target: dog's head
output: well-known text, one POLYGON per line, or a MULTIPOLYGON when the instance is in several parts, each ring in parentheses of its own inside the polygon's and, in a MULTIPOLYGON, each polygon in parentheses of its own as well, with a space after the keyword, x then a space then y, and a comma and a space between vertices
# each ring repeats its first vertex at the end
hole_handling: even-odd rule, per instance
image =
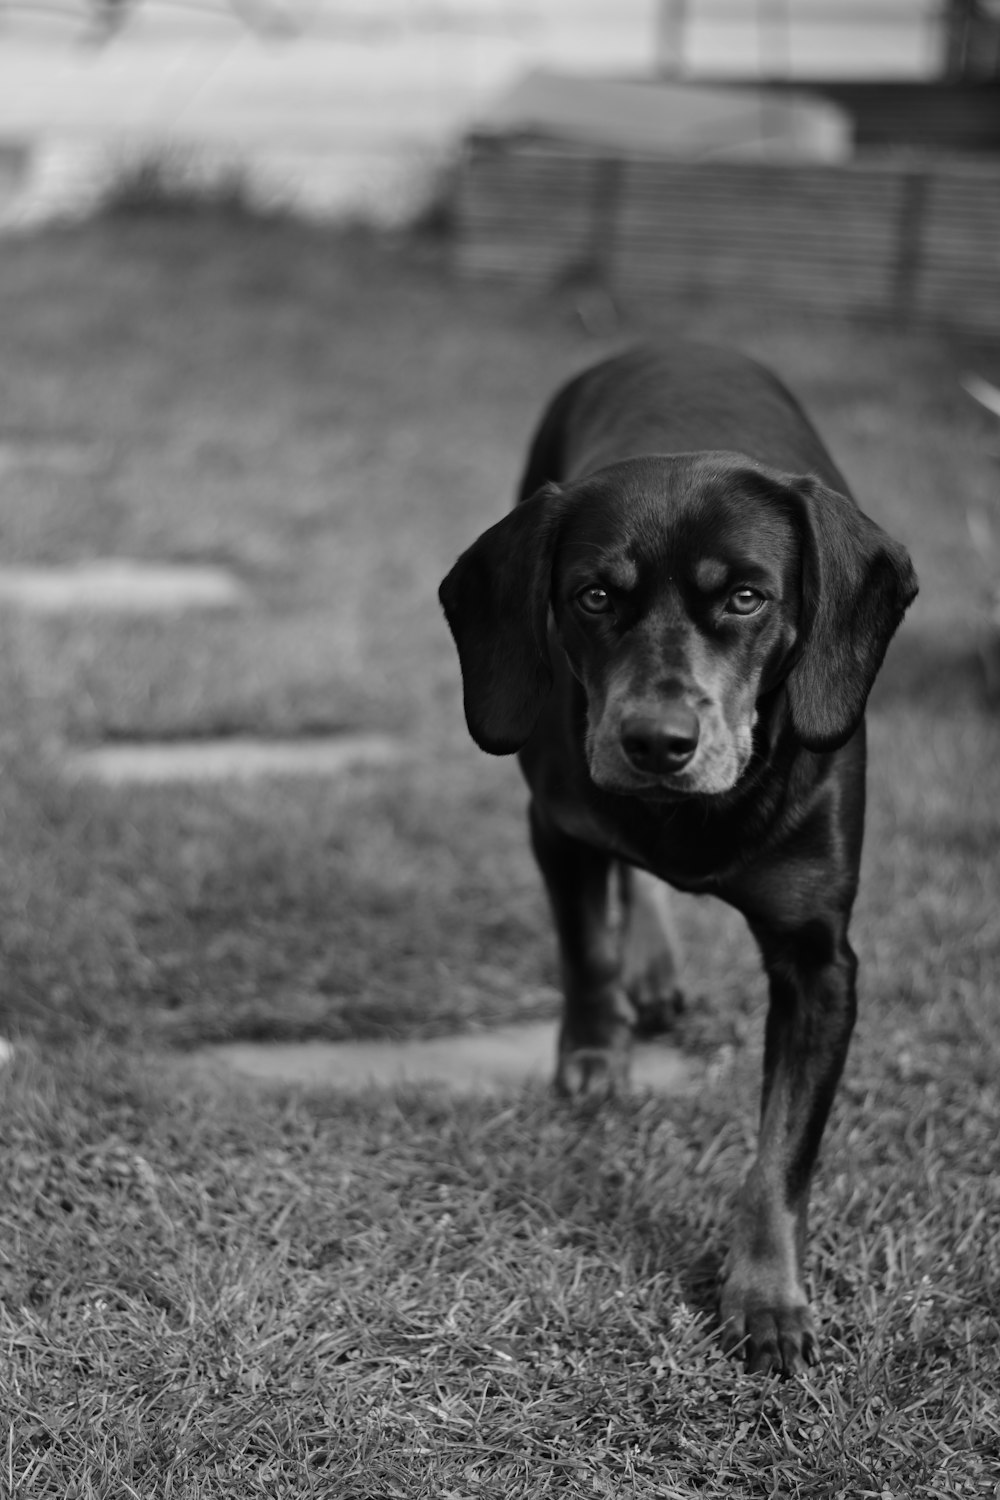
POLYGON ((593 781, 608 791, 650 797, 722 793, 734 787, 749 763, 760 700, 784 684, 792 728, 805 747, 824 751, 844 744, 857 727, 887 646, 918 586, 907 553, 846 498, 811 477, 793 477, 764 469, 738 454, 702 454, 627 459, 561 489, 547 485, 481 536, 460 558, 441 586, 440 597, 459 649, 469 732, 481 747, 499 755, 520 749, 533 729, 552 683, 549 625, 587 695, 587 761, 593 781))

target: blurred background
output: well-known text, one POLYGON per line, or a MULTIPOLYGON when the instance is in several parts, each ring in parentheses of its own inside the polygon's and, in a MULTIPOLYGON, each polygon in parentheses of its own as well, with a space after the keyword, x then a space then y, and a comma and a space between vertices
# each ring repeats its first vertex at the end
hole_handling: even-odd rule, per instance
MULTIPOLYGON (((494 782, 492 850, 507 848, 513 867, 483 869, 479 841, 452 795, 460 775, 478 790, 484 772, 461 723, 458 671, 434 591, 457 553, 510 503, 531 424, 566 373, 630 338, 686 334, 740 344, 784 375, 828 436, 865 509, 914 548, 923 590, 879 691, 980 707, 1000 691, 997 455, 1000 384, 1000 0, 197 0, 0 0, 0 392, 0 592, 19 620, 6 652, 25 775, 46 746, 92 867, 95 805, 109 816, 103 910, 151 930, 122 948, 83 882, 79 945, 110 943, 100 990, 131 1027, 137 983, 161 1026, 194 1038, 422 1029, 552 1006, 552 988, 525 959, 543 922, 521 832, 521 787, 512 765, 494 782), (290 740, 295 794, 251 797, 254 835, 227 815, 232 744, 224 745, 197 836, 184 771, 171 791, 65 791, 91 752, 161 782, 160 742, 235 740, 290 740), (357 848, 342 832, 343 758, 362 767, 415 757, 427 786, 378 770, 371 795, 386 805, 357 815, 357 848), (155 817, 131 857, 146 871, 141 921, 131 875, 117 868, 120 828, 155 817), (156 599, 181 585, 196 594, 163 625, 156 599), (317 736, 329 738, 331 793, 316 766, 317 736), (317 862, 308 900, 300 889, 307 846, 317 862), (395 947, 382 934, 389 906, 403 925, 395 947), (171 581, 150 570, 195 566, 198 578, 171 581), (518 889, 521 925, 499 918, 518 889), (206 906, 201 880, 223 882, 206 906), (470 911, 452 927, 457 892, 470 911)), ((23 913, 26 1017, 56 951, 23 913)), ((94 986, 68 986, 67 1007, 96 1004, 94 986)))
POLYGON ((218 174, 238 162, 262 199, 314 216, 358 216, 386 223, 406 222, 441 192, 442 172, 455 165, 466 133, 477 127, 578 137, 582 128, 593 145, 629 143, 634 150, 692 156, 747 147, 747 109, 720 108, 717 97, 685 104, 604 95, 587 87, 518 89, 540 70, 565 80, 763 81, 774 91, 811 84, 812 123, 777 117, 770 126, 796 154, 844 157, 854 147, 892 147, 917 139, 959 150, 1000 148, 1000 4, 995 0, 877 0, 871 4, 821 0, 0 0, 0 222, 21 225, 89 209, 125 159, 170 148, 175 168, 183 152, 189 173, 218 174))
MULTIPOLYGON (((1000 427, 1000 0, 203 0, 0 0, 0 479, 0 593, 18 622, 1 653, 23 777, 44 760, 80 834, 80 922, 68 925, 64 839, 36 882, 66 935, 57 944, 11 886, 25 953, 18 1011, 34 1025, 53 993, 37 976, 98 949, 85 986, 60 979, 49 1025, 96 1004, 130 1029, 141 991, 149 1024, 195 1039, 419 1030, 552 1008, 542 912, 523 839, 517 768, 484 768, 464 732, 455 657, 436 602, 436 583, 463 547, 510 504, 530 428, 560 380, 628 338, 685 334, 743 345, 785 376, 829 438, 865 509, 914 548, 923 589, 879 691, 941 709, 995 702, 1000 686, 1000 427), (206 752, 215 790, 163 787, 162 741, 206 752), (241 803, 240 776, 287 739, 291 783, 241 803), (464 776, 470 797, 493 796, 490 868, 455 789, 464 776), (124 758, 125 793, 83 790, 72 778, 124 758), (343 760, 375 771, 367 807, 343 760), (396 757, 422 765, 420 787, 385 766, 396 757), (146 831, 120 868, 121 825, 146 831), (89 886, 99 847, 109 863, 99 897, 89 886), (233 772, 234 741, 257 743, 233 772)), ((48 840, 49 812, 23 838, 48 840)))

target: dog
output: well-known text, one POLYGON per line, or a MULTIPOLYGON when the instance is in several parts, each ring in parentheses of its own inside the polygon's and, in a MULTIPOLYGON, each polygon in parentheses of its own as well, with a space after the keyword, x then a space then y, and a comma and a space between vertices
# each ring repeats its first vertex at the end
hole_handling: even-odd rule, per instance
POLYGON ((858 882, 865 804, 865 704, 889 642, 918 588, 907 551, 861 511, 799 403, 770 371, 738 352, 679 341, 668 349, 639 348, 606 360, 573 379, 554 397, 533 439, 515 507, 462 553, 440 587, 440 599, 459 653, 468 728, 479 747, 495 755, 517 753, 531 794, 529 831, 557 928, 564 999, 558 1046, 556 1086, 570 1095, 622 1085, 633 1033, 664 1026, 678 990, 665 887, 719 896, 742 912, 760 949, 769 984, 758 1150, 737 1199, 718 1303, 724 1342, 754 1372, 796 1373, 817 1356, 817 1331, 802 1283, 810 1180, 855 1021, 857 961, 847 934, 858 882))

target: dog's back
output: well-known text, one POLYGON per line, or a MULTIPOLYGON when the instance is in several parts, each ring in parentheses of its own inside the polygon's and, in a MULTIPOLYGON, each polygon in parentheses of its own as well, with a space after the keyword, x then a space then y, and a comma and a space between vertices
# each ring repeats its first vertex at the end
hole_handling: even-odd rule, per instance
POLYGON ((714 450, 737 451, 761 463, 793 473, 812 473, 843 494, 848 486, 798 401, 770 371, 739 351, 679 340, 668 348, 640 347, 611 358, 571 379, 553 399, 532 441, 518 496, 524 500, 546 483, 576 479, 618 460, 642 454, 672 454, 714 450))

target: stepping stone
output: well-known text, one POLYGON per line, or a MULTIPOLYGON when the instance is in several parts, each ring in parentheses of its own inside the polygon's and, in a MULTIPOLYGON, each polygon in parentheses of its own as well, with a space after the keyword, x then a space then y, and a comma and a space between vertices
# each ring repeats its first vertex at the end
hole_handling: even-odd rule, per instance
POLYGON ((996 416, 1000 418, 1000 388, 975 375, 968 375, 961 380, 961 384, 968 394, 996 416))
MULTIPOLYGON (((544 1021, 442 1038, 395 1043, 382 1041, 279 1043, 233 1042, 202 1049, 198 1057, 210 1065, 271 1085, 297 1084, 355 1093, 374 1087, 436 1084, 460 1094, 493 1092, 534 1080, 547 1081, 552 1078, 556 1049, 556 1024, 544 1021)), ((631 1079, 634 1087, 674 1095, 696 1088, 703 1070, 677 1050, 657 1041, 637 1044, 632 1055, 631 1079)))
POLYGON ((356 767, 394 764, 408 753, 402 741, 385 734, 342 734, 289 740, 272 740, 244 737, 113 744, 86 750, 68 751, 62 756, 65 773, 72 779, 86 779, 112 786, 212 782, 255 779, 272 776, 334 777, 356 767))
POLYGON ((107 462, 109 455, 108 448, 96 441, 65 439, 44 439, 30 436, 13 437, 0 437, 0 475, 30 468, 77 476, 93 474, 107 462))
POLYGON ((217 567, 156 565, 111 558, 64 567, 20 567, 0 568, 0 601, 44 614, 56 614, 77 611, 134 613, 171 613, 193 608, 227 608, 243 603, 247 596, 243 585, 230 572, 217 567))

